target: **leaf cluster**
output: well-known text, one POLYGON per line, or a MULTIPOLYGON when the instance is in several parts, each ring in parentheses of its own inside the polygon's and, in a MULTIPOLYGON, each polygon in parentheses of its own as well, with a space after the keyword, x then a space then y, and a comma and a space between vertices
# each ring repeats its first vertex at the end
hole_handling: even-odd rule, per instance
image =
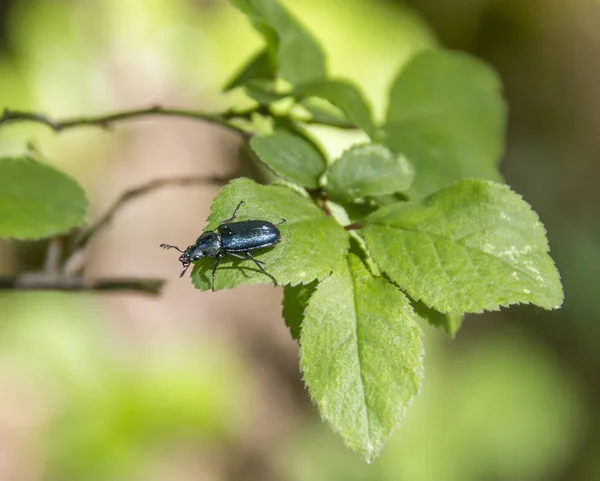
MULTIPOLYGON (((369 461, 376 456, 387 437, 400 423, 409 404, 418 391, 423 373, 423 350, 417 318, 423 318, 454 336, 465 313, 478 313, 518 303, 530 303, 549 309, 560 307, 563 296, 559 275, 550 256, 544 227, 525 200, 501 183, 499 168, 507 113, 497 75, 489 66, 465 54, 441 50, 421 52, 402 69, 392 83, 386 117, 381 125, 376 124, 368 102, 358 87, 348 80, 330 77, 315 39, 276 2, 257 1, 231 2, 246 14, 265 39, 265 48, 244 67, 227 88, 243 88, 247 95, 272 111, 270 131, 251 138, 250 145, 255 157, 286 183, 263 187, 243 178, 225 187, 215 200, 208 227, 214 230, 241 200, 246 202, 241 219, 288 220, 281 228, 282 243, 257 256, 284 287, 283 315, 293 337, 300 342, 301 364, 307 386, 322 415, 352 449, 369 461), (363 130, 371 141, 348 148, 339 158, 329 159, 309 132, 312 122, 363 130), (282 98, 289 99, 286 121, 281 123, 276 110, 282 98), (291 69, 289 58, 297 60, 291 69)), ((218 289, 270 280, 249 263, 232 259, 218 275, 218 289)), ((192 277, 197 288, 209 289, 209 262, 199 262, 192 277)))
MULTIPOLYGON (((561 306, 563 295, 560 279, 549 252, 545 229, 529 205, 503 183, 498 169, 507 117, 498 77, 489 66, 466 54, 442 50, 429 50, 415 56, 393 79, 385 119, 377 124, 365 95, 350 80, 331 77, 327 72, 326 59, 316 39, 281 4, 273 0, 230 0, 250 21, 264 39, 265 47, 246 63, 224 89, 241 88, 256 104, 251 120, 269 127, 249 130, 249 146, 254 156, 281 181, 265 186, 244 178, 231 181, 215 198, 206 230, 214 230, 244 201, 236 220, 256 219, 281 224, 281 243, 252 253, 284 287, 283 315, 293 337, 299 341, 302 371, 311 396, 323 416, 349 447, 369 461, 375 458, 419 390, 423 374, 423 347, 418 320, 423 319, 455 336, 465 313, 477 313, 524 302, 551 309, 561 306), (370 141, 350 147, 337 158, 329 158, 309 131, 312 124, 364 131, 370 141)), ((29 158, 4 158, 0 160, 0 236, 27 239, 51 236, 82 224, 88 204, 83 191, 68 176, 29 158)), ((252 262, 226 256, 216 272, 216 290, 271 281, 252 262)), ((197 289, 210 290, 214 257, 196 262, 190 278, 197 289)))

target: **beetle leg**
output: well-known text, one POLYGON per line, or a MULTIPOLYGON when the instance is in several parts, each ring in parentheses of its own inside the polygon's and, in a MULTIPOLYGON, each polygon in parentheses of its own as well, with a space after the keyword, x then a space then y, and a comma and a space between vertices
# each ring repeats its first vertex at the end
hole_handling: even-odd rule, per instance
POLYGON ((186 272, 190 266, 192 264, 188 262, 184 264, 184 268, 180 275, 180 277, 183 277, 186 272))
POLYGON ((179 248, 177 246, 165 244, 160 244, 160 247, 168 250, 173 248, 179 251, 179 252, 184 253, 184 251, 183 251, 179 248))
POLYGON ((213 292, 215 291, 214 287, 215 281, 215 277, 217 269, 224 254, 220 253, 216 255, 216 262, 214 267, 212 271, 212 282, 211 287, 213 292))
POLYGON ((229 218, 221 222, 221 224, 227 223, 233 221, 236 217, 241 206, 245 204, 245 202, 241 200, 235 209, 233 215, 229 218))
POLYGON ((261 263, 254 258, 250 253, 250 252, 246 251, 245 253, 246 259, 251 260, 255 263, 260 270, 266 275, 271 278, 275 286, 277 286, 278 285, 277 280, 262 267, 261 263))
MULTIPOLYGON (((227 252, 227 256, 228 255, 244 260, 248 260, 248 257, 240 255, 236 253, 232 252, 227 252)), ((257 263, 264 265, 265 263, 254 258, 252 259, 257 263)))

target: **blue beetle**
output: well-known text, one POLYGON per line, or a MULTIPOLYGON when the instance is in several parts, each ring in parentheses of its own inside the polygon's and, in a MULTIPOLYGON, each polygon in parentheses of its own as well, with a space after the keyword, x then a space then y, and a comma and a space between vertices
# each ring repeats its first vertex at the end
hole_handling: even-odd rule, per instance
POLYGON ((277 226, 286 222, 284 218, 277 225, 263 220, 248 220, 236 222, 232 222, 236 217, 240 208, 246 202, 242 201, 237 206, 232 216, 222 222, 215 231, 206 231, 197 239, 195 243, 182 250, 176 246, 165 244, 159 246, 165 249, 175 249, 182 253, 179 260, 184 268, 180 276, 184 275, 191 263, 205 257, 216 257, 216 262, 212 271, 212 291, 214 292, 215 275, 218 267, 223 257, 229 255, 241 259, 252 260, 263 273, 272 279, 273 283, 277 286, 277 280, 262 267, 264 263, 254 258, 250 251, 275 245, 281 241, 281 235, 277 226))

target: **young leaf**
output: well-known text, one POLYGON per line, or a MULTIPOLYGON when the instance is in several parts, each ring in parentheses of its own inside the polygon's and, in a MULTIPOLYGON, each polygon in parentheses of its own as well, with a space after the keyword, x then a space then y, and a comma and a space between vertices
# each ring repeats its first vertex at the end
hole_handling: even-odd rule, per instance
POLYGON ((281 99, 281 96, 272 89, 271 81, 263 79, 256 79, 254 80, 249 80, 244 86, 244 93, 250 98, 259 104, 264 105, 270 105, 281 99))
POLYGON ((317 286, 317 280, 305 285, 291 286, 285 286, 282 306, 283 310, 282 314, 286 325, 289 328, 292 338, 296 340, 300 337, 301 328, 305 310, 309 300, 317 286))
POLYGON ((250 81, 274 79, 275 75, 274 69, 271 62, 271 58, 268 49, 264 49, 250 59, 250 60, 230 82, 225 86, 224 91, 228 91, 238 87, 247 85, 250 81))
POLYGON ((306 98, 301 101, 300 106, 310 115, 310 119, 315 123, 325 124, 332 127, 339 127, 340 129, 344 129, 348 127, 348 120, 346 115, 337 107, 323 103, 321 99, 313 98, 306 98))
POLYGON ((377 134, 377 130, 372 117, 371 107, 357 86, 347 81, 341 80, 321 79, 312 82, 299 85, 295 88, 293 95, 300 97, 317 97, 326 100, 341 110, 348 118, 353 123, 359 128, 363 130, 371 139, 375 139, 377 134))
POLYGON ((364 237, 368 248, 379 268, 412 297, 443 313, 455 314, 493 310, 516 303, 531 303, 549 309, 557 308, 562 304, 563 292, 558 273, 550 256, 544 227, 526 202, 506 186, 483 180, 464 180, 444 189, 421 202, 415 201, 383 207, 365 219, 364 237))
POLYGON ((343 153, 341 157, 329 166, 327 173, 327 182, 326 191, 333 198, 343 202, 363 199, 367 196, 371 196, 403 192, 409 188, 414 178, 414 168, 404 156, 393 152, 384 146, 377 144, 355 145, 343 153))
POLYGON ((288 180, 313 190, 319 186, 318 181, 326 167, 326 161, 320 150, 306 139, 288 132, 278 130, 270 135, 253 137, 250 142, 250 146, 260 160, 266 164, 276 174, 288 180))
POLYGON ((312 398, 318 404, 321 414, 342 437, 346 445, 370 462, 377 456, 385 441, 403 419, 405 410, 419 390, 423 374, 423 348, 418 327, 413 318, 413 311, 407 298, 393 286, 381 278, 373 277, 356 256, 349 253, 347 267, 319 283, 309 301, 302 326, 300 347, 302 370, 312 398))
POLYGON ((489 66, 466 54, 444 51, 427 51, 415 57, 400 73, 392 87, 384 131, 386 145, 407 156, 416 167, 417 176, 408 196, 415 199, 423 197, 464 178, 484 178, 492 180, 502 180, 497 167, 501 156, 505 132, 506 110, 501 94, 501 86, 498 76, 489 66))
MULTIPOLYGON (((230 217, 240 201, 246 202, 240 209, 236 221, 254 219, 277 223, 286 218, 286 223, 278 226, 282 239, 280 243, 268 248, 253 251, 252 255, 258 260, 264 263, 264 269, 276 278, 280 285, 295 285, 308 283, 316 279, 324 278, 344 265, 344 256, 348 248, 348 235, 341 226, 330 217, 326 215, 307 198, 286 187, 278 186, 262 186, 244 177, 233 181, 224 187, 214 201, 206 230, 215 230, 222 221, 230 217)), ((216 274, 215 289, 231 288, 246 284, 271 283, 269 277, 262 273, 252 261, 237 259, 227 255, 221 262, 216 274)), ((207 290, 211 289, 211 275, 215 261, 214 257, 197 261, 192 274, 192 281, 197 288, 207 290)))
POLYGON ((82 224, 85 220, 88 204, 84 191, 75 181, 63 173, 46 164, 40 163, 28 157, 19 158, 0 158, 0 237, 9 237, 19 239, 37 239, 62 233, 82 224))
POLYGON ((272 57, 277 59, 278 73, 280 77, 294 84, 308 81, 325 76, 325 57, 319 45, 312 35, 276 0, 230 0, 231 4, 236 7, 250 19, 253 25, 264 37, 272 57))

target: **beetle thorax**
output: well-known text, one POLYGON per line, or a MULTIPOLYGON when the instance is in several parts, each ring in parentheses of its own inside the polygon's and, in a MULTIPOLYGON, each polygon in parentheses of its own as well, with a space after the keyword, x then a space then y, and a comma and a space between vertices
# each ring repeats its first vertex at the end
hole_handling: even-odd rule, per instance
POLYGON ((186 250, 189 254, 191 261, 193 261, 205 257, 217 256, 222 247, 221 235, 213 231, 208 231, 203 234, 197 241, 195 245, 189 247, 186 250))

